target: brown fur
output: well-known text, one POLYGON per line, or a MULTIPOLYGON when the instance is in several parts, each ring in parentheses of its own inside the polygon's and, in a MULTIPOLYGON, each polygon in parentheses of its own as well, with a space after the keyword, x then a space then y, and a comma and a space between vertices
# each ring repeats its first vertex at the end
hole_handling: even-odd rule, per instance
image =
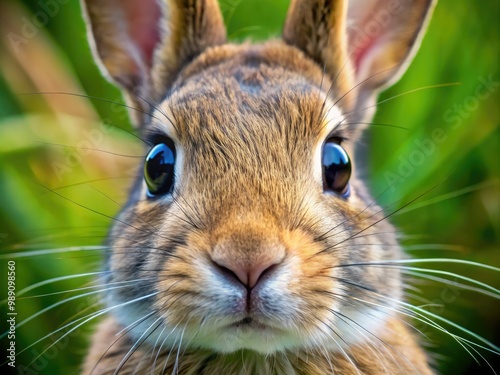
MULTIPOLYGON (((431 373, 425 355, 395 309, 402 298, 401 278, 398 269, 351 266, 359 263, 402 258, 393 229, 370 197, 356 172, 351 178, 352 195, 347 200, 325 193, 316 173, 317 153, 328 136, 344 140, 342 145, 352 157, 359 128, 345 123, 331 106, 354 122, 367 115, 363 108, 386 80, 368 90, 361 85, 353 98, 341 95, 359 80, 355 70, 341 68, 349 61, 344 28, 347 6, 343 1, 324 2, 327 23, 301 1, 293 2, 285 28, 285 42, 277 40, 257 45, 220 45, 224 35, 219 12, 212 1, 169 1, 165 9, 172 9, 164 39, 159 42, 149 70, 138 72, 153 104, 149 116, 141 116, 143 133, 172 137, 180 156, 173 197, 169 199, 146 199, 142 176, 109 236, 111 251, 107 265, 110 284, 128 282, 130 287, 116 289, 107 296, 112 315, 99 326, 84 367, 84 373, 109 374, 121 367, 122 374, 147 373, 154 366, 154 373, 201 374, 370 374, 431 373), (266 262, 274 265, 251 293, 242 291, 220 266, 227 264, 253 265, 266 262), (253 339, 249 342, 232 336, 228 326, 249 316, 256 322, 245 332, 253 339), (163 337, 141 341, 150 330, 159 333, 164 326, 175 332, 175 341, 162 344, 163 337), (307 39, 302 33, 332 29, 329 37, 307 39), (231 350, 233 341, 244 347, 231 350), (130 302, 153 293, 151 298, 130 302), (369 315, 382 311, 383 317, 369 315)), ((134 86, 123 84, 130 75, 127 65, 107 63, 102 54, 107 48, 93 25, 98 51, 113 79, 122 84, 134 102, 142 101, 134 86)), ((421 9, 405 42, 412 46, 426 13, 421 9)), ((99 21, 99 7, 91 0, 89 17, 106 29, 114 20, 99 21)))

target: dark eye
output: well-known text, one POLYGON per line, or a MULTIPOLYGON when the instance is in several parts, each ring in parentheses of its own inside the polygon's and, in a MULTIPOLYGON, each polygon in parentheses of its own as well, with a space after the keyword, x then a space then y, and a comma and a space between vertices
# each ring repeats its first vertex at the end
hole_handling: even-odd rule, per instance
POLYGON ((351 162, 349 156, 336 140, 332 139, 333 140, 327 140, 323 147, 322 163, 324 187, 325 191, 332 191, 341 196, 347 198, 349 195, 349 181, 351 173, 351 162))
POLYGON ((144 165, 144 178, 147 185, 149 195, 153 196, 165 194, 171 192, 174 182, 174 170, 176 154, 173 142, 160 143, 153 147, 146 157, 144 165))

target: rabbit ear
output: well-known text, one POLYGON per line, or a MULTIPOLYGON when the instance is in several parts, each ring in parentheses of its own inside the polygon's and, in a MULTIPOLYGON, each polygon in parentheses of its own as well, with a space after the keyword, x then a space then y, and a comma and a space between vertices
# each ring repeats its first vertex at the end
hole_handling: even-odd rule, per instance
POLYGON ((410 62, 419 43, 434 4, 433 0, 296 0, 291 3, 284 30, 284 39, 287 43, 297 46, 323 66, 334 82, 341 95, 354 88, 357 93, 354 106, 359 110, 368 104, 379 90, 394 82, 403 73, 410 62))
POLYGON ((334 93, 338 95, 342 92, 346 92, 352 85, 351 78, 351 65, 348 60, 346 38, 346 24, 347 2, 342 0, 292 0, 286 19, 283 32, 283 38, 286 43, 296 46, 317 62, 333 79, 340 71, 344 79, 334 79, 339 84, 332 88, 341 91, 334 93))
POLYGON ((125 90, 129 99, 136 106, 147 112, 151 109, 143 99, 154 102, 160 100, 172 83, 182 67, 208 47, 224 43, 226 39, 226 32, 217 0, 87 0, 82 0, 83 7, 86 12, 90 40, 104 73, 125 90))

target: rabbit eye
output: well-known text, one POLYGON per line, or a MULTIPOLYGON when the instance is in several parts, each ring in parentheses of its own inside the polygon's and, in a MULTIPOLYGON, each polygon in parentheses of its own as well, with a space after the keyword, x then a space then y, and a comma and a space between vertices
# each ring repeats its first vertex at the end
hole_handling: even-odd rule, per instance
POLYGON ((148 195, 151 197, 168 193, 172 190, 174 182, 174 170, 176 154, 173 142, 161 143, 153 147, 146 157, 144 165, 144 177, 148 190, 148 195))
POLYGON ((351 174, 351 162, 349 157, 345 150, 340 145, 336 139, 329 139, 323 146, 322 162, 324 191, 331 191, 345 198, 346 198, 350 195, 349 182, 351 174))

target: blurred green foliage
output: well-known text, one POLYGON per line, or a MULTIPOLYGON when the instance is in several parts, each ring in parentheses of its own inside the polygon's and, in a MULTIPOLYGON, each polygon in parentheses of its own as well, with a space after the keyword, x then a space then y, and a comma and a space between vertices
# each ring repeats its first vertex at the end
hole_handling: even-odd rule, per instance
MULTIPOLYGON (((427 193, 391 219, 407 236, 402 240, 410 251, 418 245, 425 250, 410 252, 415 257, 455 257, 499 266, 500 209, 499 184, 499 105, 500 101, 499 36, 500 3, 496 0, 478 2, 441 0, 420 51, 402 80, 384 93, 374 123, 393 125, 406 129, 380 125, 373 125, 361 140, 361 151, 367 164, 366 173, 374 195, 393 209, 427 193), (459 84, 436 87, 445 83, 459 84)), ((122 101, 119 92, 102 78, 91 57, 77 0, 63 5, 15 51, 8 36, 10 32, 20 33, 44 2, 12 0, 0 4, 0 238, 3 254, 82 245, 100 245, 113 216, 119 209, 139 159, 87 150, 86 138, 94 148, 115 153, 140 156, 142 151, 131 130, 125 109, 102 100, 59 94, 25 95, 29 93, 62 92, 87 95, 114 101, 122 101), (100 119, 111 125, 103 127, 100 119)), ((437 305, 436 312, 498 343, 500 311, 498 302, 481 294, 462 291, 452 299, 441 284, 416 282, 426 299, 437 305)), ((231 39, 261 39, 279 35, 289 1, 220 0, 231 39)), ((100 251, 69 251, 59 253, 17 258, 17 290, 55 277, 96 271, 101 263, 100 251)), ((55 334, 19 355, 18 364, 25 366, 35 358, 30 374, 65 374, 77 372, 91 329, 85 325, 37 359, 38 354, 60 335, 55 334)), ((96 298, 81 298, 49 310, 17 329, 17 351, 95 308, 96 298)), ((18 322, 62 300, 80 294, 68 291, 91 283, 93 275, 44 285, 27 294, 37 298, 19 298, 17 302, 18 322)), ((452 339, 426 329, 440 372, 444 374, 469 374, 488 373, 486 365, 478 367, 467 353, 452 339)), ((445 269, 469 276, 498 287, 499 282, 497 274, 448 265, 445 269)), ((8 256, 2 258, 2 286, 8 256)), ((483 352, 494 367, 499 360, 483 352)), ((418 298, 409 296, 414 303, 422 303, 418 298)), ((2 304, 2 322, 6 315, 2 304)))

